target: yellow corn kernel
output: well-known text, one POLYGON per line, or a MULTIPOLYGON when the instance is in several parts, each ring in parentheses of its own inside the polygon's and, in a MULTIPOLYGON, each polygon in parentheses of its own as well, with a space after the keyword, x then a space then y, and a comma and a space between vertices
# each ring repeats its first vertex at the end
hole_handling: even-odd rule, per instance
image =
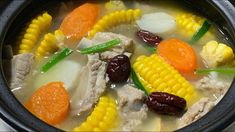
MULTIPOLYGON (((176 16, 176 22, 179 29, 180 29, 179 32, 186 37, 191 37, 200 29, 203 24, 205 20, 205 19, 190 13, 181 13, 176 16)), ((205 34, 208 35, 212 36, 212 33, 209 31, 205 34)))
POLYGON ((203 59, 209 68, 210 67, 214 67, 226 64, 232 62, 234 59, 234 54, 232 48, 228 46, 227 45, 222 43, 218 43, 217 41, 210 41, 204 45, 202 50, 200 54, 203 59))
POLYGON ((185 99, 186 99, 187 103, 189 106, 193 104, 198 98, 197 92, 196 91, 184 77, 180 75, 178 71, 177 71, 171 66, 165 62, 162 58, 158 57, 158 55, 154 54, 149 57, 143 56, 138 57, 134 63, 133 68, 138 76, 140 81, 143 85, 147 92, 150 93, 158 91, 165 92, 176 95, 185 99))
POLYGON ((106 131, 112 128, 117 120, 117 106, 115 102, 112 98, 104 96, 102 97, 101 97, 96 107, 95 107, 93 111, 86 120, 86 121, 82 123, 79 127, 74 128, 74 131, 106 131))
POLYGON ((57 30, 53 33, 55 34, 49 33, 48 32, 45 36, 44 34, 43 40, 40 43, 35 52, 35 56, 36 60, 40 60, 42 58, 55 52, 59 49, 59 44, 64 42, 65 37, 61 30, 57 30))
POLYGON ((126 10, 116 11, 102 17, 93 27, 90 31, 89 30, 88 37, 89 39, 93 38, 93 37, 97 32, 101 32, 102 31, 107 30, 117 25, 126 23, 130 23, 138 19, 141 15, 141 10, 139 9, 128 9, 130 10, 126 10))
POLYGON ((46 12, 36 18, 34 18, 28 26, 21 40, 18 53, 25 53, 32 52, 32 51, 38 40, 41 34, 50 27, 52 19, 52 17, 46 12))

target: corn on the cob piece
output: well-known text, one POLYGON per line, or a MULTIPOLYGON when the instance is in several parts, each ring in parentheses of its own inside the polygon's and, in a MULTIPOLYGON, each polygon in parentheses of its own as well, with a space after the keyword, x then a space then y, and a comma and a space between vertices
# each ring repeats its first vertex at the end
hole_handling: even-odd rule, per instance
POLYGON ((111 28, 119 24, 128 23, 130 23, 138 19, 141 15, 141 10, 139 9, 128 9, 130 10, 126 10, 116 11, 111 13, 101 18, 94 26, 89 32, 88 34, 88 38, 91 39, 97 32, 101 32, 111 28))
POLYGON ((234 60, 234 56, 232 48, 228 46, 227 45, 222 43, 218 43, 217 41, 210 41, 204 45, 202 50, 200 54, 202 58, 203 58, 206 63, 208 67, 214 67, 222 65, 233 61, 234 60))
POLYGON ((44 37, 42 41, 40 43, 38 47, 35 52, 35 56, 36 60, 40 60, 42 58, 55 52, 59 49, 59 44, 64 42, 65 37, 62 31, 58 30, 56 30, 53 35, 52 33, 47 33, 44 37))
MULTIPOLYGON (((177 26, 181 29, 183 30, 178 30, 184 35, 186 35, 186 37, 192 37, 202 26, 205 20, 205 19, 190 13, 180 13, 180 14, 176 16, 176 20, 177 26)), ((212 34, 209 30, 206 34, 212 35, 212 34)))
POLYGON ((115 123, 117 119, 117 106, 115 102, 112 98, 104 96, 102 97, 101 97, 97 105, 94 109, 90 116, 86 119, 86 121, 82 123, 79 127, 74 128, 74 131, 106 131, 114 127, 115 123))
POLYGON ((28 26, 28 25, 27 23, 25 27, 23 27, 23 30, 22 28, 16 39, 16 43, 14 47, 13 48, 13 53, 19 53, 19 49, 20 45, 25 33, 28 26))
POLYGON ((51 24, 52 18, 46 11, 45 13, 44 13, 36 18, 34 18, 28 26, 21 41, 19 49, 19 53, 25 53, 32 52, 32 50, 36 44, 39 38, 39 37, 42 33, 43 32, 49 28, 51 24))
POLYGON ((158 91, 163 92, 164 92, 176 95, 185 99, 186 100, 188 105, 192 105, 193 102, 197 100, 198 96, 197 92, 196 91, 184 77, 179 74, 177 70, 176 70, 171 66, 165 62, 162 58, 158 57, 158 55, 154 54, 149 57, 145 56, 142 56, 138 57, 134 63, 133 67, 139 78, 141 82, 149 94, 150 93, 158 91))

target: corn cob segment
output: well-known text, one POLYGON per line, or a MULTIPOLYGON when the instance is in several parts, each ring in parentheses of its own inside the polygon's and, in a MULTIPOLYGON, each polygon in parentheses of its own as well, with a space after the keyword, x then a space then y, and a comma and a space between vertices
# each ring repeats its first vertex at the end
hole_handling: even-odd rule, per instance
POLYGON ((117 106, 115 102, 112 98, 104 96, 102 97, 101 97, 97 105, 94 109, 90 116, 86 119, 86 121, 82 123, 79 127, 74 128, 74 131, 106 131, 114 127, 115 123, 116 122, 118 113, 117 112, 117 106))
POLYGON ((130 10, 126 10, 116 11, 111 13, 107 15, 106 15, 99 20, 89 32, 88 34, 88 38, 91 39, 97 32, 101 32, 109 29, 117 25, 126 23, 130 23, 140 18, 141 14, 141 10, 139 9, 128 9, 130 10))
POLYGON ((176 95, 185 99, 186 100, 188 105, 192 105, 198 98, 198 95, 196 91, 185 78, 178 73, 178 71, 168 64, 161 58, 159 57, 155 54, 154 54, 149 57, 145 56, 141 56, 137 58, 133 66, 133 68, 137 74, 141 82, 149 94, 150 93, 158 91, 163 92, 164 92, 176 95))
MULTIPOLYGON (((186 35, 186 37, 192 37, 202 26, 205 20, 205 19, 190 13, 180 13, 180 14, 176 16, 176 20, 177 26, 180 27, 178 28, 183 30, 180 30, 180 32, 182 35, 186 35)), ((209 35, 212 36, 212 34, 209 30, 205 35, 209 35)))
POLYGON ((234 60, 234 54, 232 48, 228 46, 227 45, 222 43, 218 43, 217 41, 210 41, 204 45, 202 50, 200 54, 203 59, 209 68, 210 67, 215 67, 230 63, 231 62, 234 60))
MULTIPOLYGON (((25 27, 22 28, 24 29, 21 29, 20 33, 18 35, 16 40, 16 44, 13 49, 13 53, 19 53, 19 49, 20 45, 26 31, 27 27, 26 25, 25 27)), ((25 24, 27 25, 29 24, 25 24)))
POLYGON ((59 44, 64 42, 65 37, 62 31, 58 30, 57 30, 53 33, 55 34, 50 33, 46 34, 47 35, 44 35, 43 39, 40 43, 35 52, 35 56, 36 60, 40 60, 42 58, 55 52, 59 49, 59 44))
POLYGON ((51 24, 52 18, 46 11, 45 13, 44 13, 36 18, 34 18, 28 26, 21 41, 19 48, 19 53, 27 53, 32 52, 33 49, 37 42, 39 38, 42 33, 43 32, 49 28, 51 24))

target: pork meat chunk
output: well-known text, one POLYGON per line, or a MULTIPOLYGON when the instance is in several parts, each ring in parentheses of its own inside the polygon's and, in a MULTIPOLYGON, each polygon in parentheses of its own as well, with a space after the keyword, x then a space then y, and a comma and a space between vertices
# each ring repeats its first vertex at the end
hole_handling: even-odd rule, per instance
POLYGON ((127 85, 126 85, 117 90, 118 98, 118 106, 120 117, 121 117, 123 121, 122 128, 123 131, 129 131, 134 130, 137 126, 141 124, 143 120, 147 118, 147 113, 148 109, 144 102, 145 97, 143 92, 131 86, 127 85))
POLYGON ((95 54, 93 55, 88 55, 88 61, 87 65, 82 68, 79 76, 77 90, 74 92, 77 92, 73 95, 72 100, 71 106, 72 108, 72 112, 74 115, 78 115, 82 112, 84 112, 92 108, 92 107, 99 99, 99 98, 105 90, 107 81, 108 81, 108 77, 106 75, 106 71, 107 63, 99 59, 99 54, 95 54))
POLYGON ((211 95, 212 94, 213 94, 217 97, 219 98, 221 96, 225 94, 228 89, 230 85, 229 83, 217 80, 218 79, 213 79, 209 77, 204 77, 201 79, 197 82, 196 81, 195 87, 200 90, 205 91, 211 95))
POLYGON ((28 75, 31 70, 32 66, 34 62, 34 55, 31 53, 22 53, 24 54, 15 55, 11 61, 11 77, 9 83, 10 81, 10 88, 12 89, 20 87, 22 87, 24 83, 24 81, 26 77, 26 75, 28 75))
POLYGON ((107 60, 112 58, 117 55, 124 54, 130 57, 134 49, 133 40, 120 34, 113 33, 109 32, 98 32, 100 33, 96 33, 96 34, 92 40, 94 44, 98 44, 102 43, 115 39, 119 38, 121 41, 121 43, 108 50, 101 53, 100 54, 101 59, 103 60, 107 60))
POLYGON ((92 40, 89 40, 85 38, 83 38, 76 48, 81 49, 86 48, 93 45, 94 44, 99 44, 118 38, 122 41, 121 42, 120 44, 106 51, 94 54, 88 55, 88 62, 86 66, 82 68, 82 69, 79 75, 77 89, 74 94, 71 101, 72 113, 78 115, 82 112, 84 112, 90 110, 98 100, 101 95, 102 95, 106 88, 106 83, 107 83, 109 79, 106 73, 107 64, 106 60, 108 60, 112 58, 117 55, 124 54, 130 57, 133 50, 133 42, 131 39, 119 34, 105 32, 101 32, 96 34, 92 40))
POLYGON ((179 121, 178 124, 179 128, 181 128, 197 120, 203 116, 208 112, 215 106, 214 102, 213 102, 208 98, 201 98, 199 101, 192 105, 182 117, 179 121))

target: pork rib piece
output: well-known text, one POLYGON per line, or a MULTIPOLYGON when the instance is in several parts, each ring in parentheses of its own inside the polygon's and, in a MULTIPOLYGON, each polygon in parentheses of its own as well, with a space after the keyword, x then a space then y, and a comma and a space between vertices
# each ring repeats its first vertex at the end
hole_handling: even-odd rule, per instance
POLYGON ((10 81, 10 87, 11 89, 18 88, 23 86, 26 75, 28 75, 30 73, 32 66, 34 62, 34 55, 31 53, 22 53, 24 54, 15 55, 11 61, 11 77, 9 83, 10 81))
POLYGON ((146 104, 144 104, 145 97, 143 92, 129 85, 125 85, 117 90, 118 100, 118 105, 119 113, 123 121, 122 124, 123 127, 122 128, 123 131, 131 131, 135 129, 138 125, 142 124, 142 121, 147 118, 147 113, 148 109, 146 104))

